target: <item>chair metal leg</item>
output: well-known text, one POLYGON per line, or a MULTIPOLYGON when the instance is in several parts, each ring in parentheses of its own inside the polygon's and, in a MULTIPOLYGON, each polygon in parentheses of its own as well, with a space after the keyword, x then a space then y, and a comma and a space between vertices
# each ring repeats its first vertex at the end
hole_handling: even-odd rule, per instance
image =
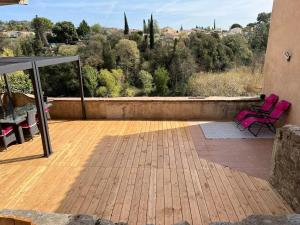
POLYGON ((255 124, 256 126, 256 123, 252 124, 252 125, 248 127, 248 131, 256 137, 258 137, 258 135, 261 131, 264 126, 264 124, 261 124, 258 129, 257 132, 254 132, 252 129, 255 124))

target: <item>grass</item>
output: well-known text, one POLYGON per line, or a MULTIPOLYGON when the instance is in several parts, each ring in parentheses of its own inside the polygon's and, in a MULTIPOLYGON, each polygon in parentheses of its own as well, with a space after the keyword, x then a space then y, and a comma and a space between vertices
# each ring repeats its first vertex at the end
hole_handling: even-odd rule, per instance
POLYGON ((252 96, 256 95, 261 94, 263 83, 263 74, 260 72, 253 72, 248 68, 240 68, 221 73, 201 73, 193 75, 190 79, 188 83, 188 95, 193 96, 201 96, 205 97, 212 96, 226 96, 230 97, 239 96, 252 96))

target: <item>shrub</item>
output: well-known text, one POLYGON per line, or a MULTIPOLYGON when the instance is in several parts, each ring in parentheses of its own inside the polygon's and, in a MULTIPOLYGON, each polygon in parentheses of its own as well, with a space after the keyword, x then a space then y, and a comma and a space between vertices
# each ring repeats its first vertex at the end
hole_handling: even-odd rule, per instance
POLYGON ((169 75, 168 71, 164 68, 159 68, 155 71, 154 76, 154 82, 156 86, 156 91, 157 95, 161 96, 165 96, 167 95, 169 91, 168 87, 169 75))
MULTIPOLYGON (((110 72, 111 71, 104 69, 106 70, 101 70, 99 74, 99 82, 102 88, 100 92, 102 97, 116 97, 120 96, 120 94, 122 90, 122 83, 124 79, 123 77, 124 77, 122 70, 118 69, 119 70, 113 70, 110 72), (106 93, 108 93, 104 96, 104 90, 103 86, 104 87, 107 89, 106 93)), ((97 94, 99 93, 99 89, 98 88, 97 94)))
MULTIPOLYGON (((26 94, 28 94, 32 93, 33 89, 32 88, 32 84, 30 79, 29 76, 22 71, 18 71, 8 75, 8 78, 10 86, 12 92, 18 92, 26 94)), ((6 87, 5 83, 3 79, 1 79, 0 82, 0 89, 2 92, 6 92, 6 87)))
POLYGON ((94 68, 88 65, 85 65, 82 69, 83 73, 84 83, 85 91, 88 96, 95 97, 98 84, 98 71, 94 68))
POLYGON ((252 74, 248 70, 241 69, 237 70, 232 70, 228 72, 220 73, 215 73, 195 74, 189 79, 188 83, 187 94, 193 96, 201 96, 205 97, 210 96, 251 96, 256 95, 260 93, 262 89, 262 85, 263 75, 259 73, 252 74))
MULTIPOLYGON (((12 92, 18 92, 27 94, 32 93, 33 89, 32 88, 32 84, 30 79, 29 76, 22 71, 17 71, 8 75, 8 78, 10 86, 12 92)), ((10 57, 14 56, 13 50, 12 50, 8 48, 4 48, 1 54, 0 53, 0 57, 10 57)), ((6 92, 6 86, 3 78, 0 81, 0 89, 2 92, 6 92)))
POLYGON ((116 62, 117 66, 123 70, 126 75, 127 80, 131 83, 135 82, 134 81, 134 76, 140 61, 140 53, 136 42, 134 41, 129 40, 125 39, 121 39, 115 47, 116 62))
POLYGON ((141 91, 141 90, 133 86, 128 86, 128 87, 124 89, 123 96, 128 97, 133 97, 139 95, 139 94, 141 91))
POLYGON ((102 97, 108 97, 108 91, 106 87, 102 86, 98 88, 96 92, 97 94, 97 96, 102 97))
POLYGON ((151 94, 153 90, 153 79, 152 75, 148 72, 143 70, 142 69, 138 75, 140 83, 141 83, 142 89, 143 94, 147 96, 151 94))
POLYGON ((58 51, 58 55, 66 56, 70 56, 77 55, 78 53, 78 46, 76 45, 69 45, 63 44, 59 46, 58 51))

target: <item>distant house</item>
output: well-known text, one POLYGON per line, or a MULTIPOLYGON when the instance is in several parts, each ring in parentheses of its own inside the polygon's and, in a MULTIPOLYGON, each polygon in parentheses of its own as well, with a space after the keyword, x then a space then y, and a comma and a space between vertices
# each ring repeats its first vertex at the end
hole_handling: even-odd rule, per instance
POLYGON ((230 35, 242 34, 243 33, 243 29, 238 27, 235 28, 232 29, 231 28, 227 34, 230 35))
POLYGON ((161 29, 161 33, 166 34, 176 34, 177 31, 171 27, 165 27, 161 29))
POLYGON ((166 28, 162 28, 161 31, 162 39, 167 40, 173 40, 177 38, 177 39, 181 37, 186 36, 193 32, 193 30, 183 30, 181 31, 173 29, 175 28, 168 27, 164 27, 166 28))

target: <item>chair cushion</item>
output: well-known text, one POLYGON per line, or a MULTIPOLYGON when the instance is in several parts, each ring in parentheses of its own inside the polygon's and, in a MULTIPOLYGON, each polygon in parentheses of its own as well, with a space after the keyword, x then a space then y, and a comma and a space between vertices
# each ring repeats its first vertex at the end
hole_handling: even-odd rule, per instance
POLYGON ((8 126, 6 127, 2 127, 1 134, 0 136, 2 137, 7 135, 8 134, 12 131, 13 131, 13 127, 12 126, 8 126))
POLYGON ((244 110, 240 112, 239 112, 235 119, 240 122, 248 116, 252 115, 256 115, 258 113, 250 110, 244 110))
POLYGON ((28 129, 36 125, 36 123, 35 123, 31 125, 28 124, 27 121, 25 121, 21 123, 20 126, 24 129, 28 129))
POLYGON ((252 124, 257 123, 270 123, 272 124, 276 122, 276 120, 267 118, 262 118, 250 117, 246 119, 240 124, 245 128, 245 129, 251 126, 252 124))

